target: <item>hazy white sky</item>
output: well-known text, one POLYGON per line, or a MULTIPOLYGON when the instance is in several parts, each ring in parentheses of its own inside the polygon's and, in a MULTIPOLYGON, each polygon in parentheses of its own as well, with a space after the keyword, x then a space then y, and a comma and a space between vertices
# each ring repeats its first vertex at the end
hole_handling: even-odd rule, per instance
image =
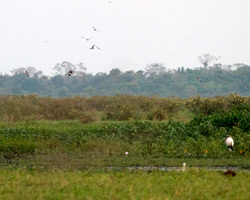
POLYGON ((209 53, 216 56, 221 56, 220 62, 224 64, 244 63, 250 65, 250 0, 112 0, 112 4, 105 0, 0 0, 0 72, 6 72, 13 68, 33 66, 47 74, 51 74, 56 63, 66 61, 76 64, 83 62, 89 73, 108 72, 113 68, 118 68, 123 71, 132 70, 136 71, 145 68, 147 64, 158 62, 163 63, 166 68, 189 67, 201 66, 195 58, 204 53, 209 53), (88 49, 95 44, 103 50, 92 50, 88 49), (81 36, 95 38, 86 42, 81 36), (96 27, 101 32, 94 32, 92 26, 96 27))

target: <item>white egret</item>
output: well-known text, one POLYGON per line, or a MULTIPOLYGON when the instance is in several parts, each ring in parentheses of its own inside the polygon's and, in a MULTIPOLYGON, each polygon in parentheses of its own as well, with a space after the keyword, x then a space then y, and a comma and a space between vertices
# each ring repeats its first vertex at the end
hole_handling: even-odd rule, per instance
POLYGON ((228 135, 226 139, 226 144, 228 148, 229 151, 232 151, 234 147, 234 141, 231 136, 228 135))
POLYGON ((186 168, 186 163, 183 163, 183 166, 182 171, 184 172, 186 168))

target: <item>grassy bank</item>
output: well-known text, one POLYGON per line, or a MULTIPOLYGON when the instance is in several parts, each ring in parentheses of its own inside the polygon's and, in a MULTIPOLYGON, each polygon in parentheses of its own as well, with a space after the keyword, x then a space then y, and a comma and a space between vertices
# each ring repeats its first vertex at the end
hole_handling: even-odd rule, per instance
POLYGON ((1 199, 54 199, 158 199, 243 199, 249 199, 250 195, 250 173, 242 171, 237 173, 236 177, 226 177, 220 172, 216 172, 194 169, 183 172, 168 172, 152 171, 152 173, 140 171, 107 172, 97 171, 70 171, 60 170, 50 171, 22 170, 18 169, 14 170, 4 169, 0 169, 0 193, 1 199))

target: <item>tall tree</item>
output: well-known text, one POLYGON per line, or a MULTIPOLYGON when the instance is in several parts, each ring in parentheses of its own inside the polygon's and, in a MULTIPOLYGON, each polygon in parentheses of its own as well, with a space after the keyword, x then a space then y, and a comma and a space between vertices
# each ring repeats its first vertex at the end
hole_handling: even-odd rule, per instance
POLYGON ((198 60, 205 68, 208 67, 211 62, 215 60, 215 56, 208 54, 204 54, 199 56, 198 55, 198 60))

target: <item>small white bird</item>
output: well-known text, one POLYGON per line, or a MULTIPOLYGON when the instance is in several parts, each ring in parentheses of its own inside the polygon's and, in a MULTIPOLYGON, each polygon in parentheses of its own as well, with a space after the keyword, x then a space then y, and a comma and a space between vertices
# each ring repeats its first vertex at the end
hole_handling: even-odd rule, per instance
POLYGON ((234 147, 234 141, 231 136, 228 135, 226 139, 226 144, 228 148, 229 151, 232 151, 234 147))
POLYGON ((182 171, 184 172, 186 168, 186 163, 183 163, 183 166, 182 171))

